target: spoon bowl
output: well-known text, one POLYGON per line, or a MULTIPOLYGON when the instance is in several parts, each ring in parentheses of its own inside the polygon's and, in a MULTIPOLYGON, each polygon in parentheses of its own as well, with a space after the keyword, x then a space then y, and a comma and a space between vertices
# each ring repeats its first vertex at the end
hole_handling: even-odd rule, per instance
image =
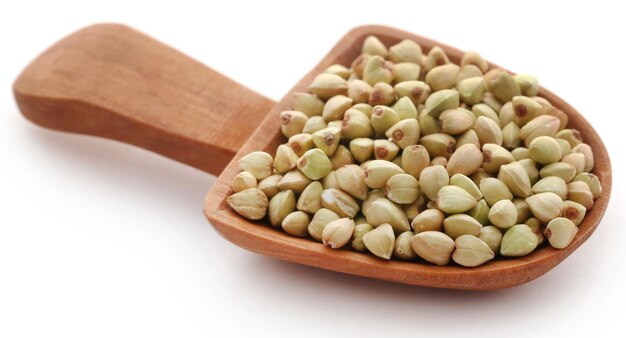
POLYGON ((286 141, 280 130, 279 113, 290 108, 293 93, 306 91, 315 76, 332 64, 348 65, 359 54, 363 40, 370 35, 376 35, 387 47, 405 39, 415 40, 426 52, 436 46, 442 47, 452 62, 459 63, 464 52, 432 40, 384 26, 362 26, 348 32, 312 70, 306 75, 277 103, 254 92, 177 51, 125 26, 105 24, 85 28, 65 38, 40 55, 23 71, 14 84, 14 93, 20 110, 31 121, 49 128, 110 138, 139 146, 219 176, 205 200, 203 213, 222 236, 242 248, 284 260, 344 273, 414 285, 442 288, 484 290, 512 287, 536 279, 560 263, 589 238, 598 225, 606 209, 611 191, 611 167, 608 154, 598 134, 578 112, 562 99, 542 87, 539 94, 568 115, 570 128, 576 128, 594 151, 595 167, 593 171, 602 183, 603 191, 579 227, 579 231, 569 246, 561 251, 545 245, 527 256, 513 259, 498 258, 474 269, 456 265, 436 266, 422 262, 384 261, 371 255, 347 250, 334 250, 314 241, 290 236, 264 221, 254 222, 242 218, 227 205, 226 199, 232 192, 229 184, 239 171, 237 160, 252 151, 263 150, 273 154, 278 146, 286 141))

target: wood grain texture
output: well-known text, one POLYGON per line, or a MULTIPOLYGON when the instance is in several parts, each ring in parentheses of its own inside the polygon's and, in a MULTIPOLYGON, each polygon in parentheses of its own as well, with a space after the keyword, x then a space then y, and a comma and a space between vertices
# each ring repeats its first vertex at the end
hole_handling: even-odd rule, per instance
POLYGON ((218 175, 257 127, 275 103, 177 51, 137 31, 123 25, 104 24, 87 27, 65 38, 44 52, 25 69, 14 83, 14 92, 19 108, 26 117, 37 124, 53 129, 99 136, 121 141, 142 147, 208 172, 218 175))
POLYGON ((22 113, 33 122, 50 128, 105 137, 137 145, 212 173, 217 173, 229 163, 205 199, 204 213, 221 235, 235 244, 252 251, 289 261, 345 273, 409 284, 442 288, 487 290, 515 286, 537 278, 564 260, 593 233, 605 212, 611 192, 611 166, 607 152, 598 134, 578 112, 563 100, 543 88, 539 93, 568 114, 570 126, 578 129, 586 142, 593 148, 596 162, 594 172, 601 180, 604 191, 587 215, 571 245, 562 251, 545 246, 528 256, 515 259, 497 259, 477 268, 465 268, 454 265, 440 267, 418 262, 384 261, 369 255, 347 250, 333 250, 311 240, 292 237, 261 222, 250 222, 240 217, 224 202, 231 193, 230 183, 239 170, 236 161, 250 151, 263 150, 274 153, 278 145, 286 141, 280 132, 279 112, 289 109, 293 92, 306 90, 316 74, 335 62, 347 65, 359 54, 361 45, 366 36, 374 34, 389 46, 403 39, 414 39, 427 51, 437 45, 444 49, 452 61, 459 63, 462 51, 410 33, 382 26, 365 26, 354 29, 344 36, 314 69, 310 72, 277 104, 257 94, 190 58, 130 28, 117 25, 98 25, 86 28, 64 39, 46 51, 26 68, 14 84, 14 93, 22 113), (224 128, 226 123, 235 124, 238 128, 224 128))
POLYGON ((334 250, 312 240, 292 237, 261 222, 251 222, 243 219, 227 206, 225 199, 231 194, 230 183, 239 170, 236 161, 242 156, 252 151, 263 150, 273 153, 278 145, 286 141, 280 132, 279 112, 290 108, 291 98, 294 92, 305 91, 315 76, 331 64, 339 63, 347 66, 359 54, 362 41, 369 35, 374 34, 389 46, 403 39, 416 40, 426 52, 435 46, 441 46, 453 62, 459 62, 464 52, 435 41, 392 28, 380 26, 362 26, 347 33, 314 69, 310 72, 282 98, 220 176, 206 198, 204 211, 206 216, 223 237, 240 246, 249 250, 284 260, 350 274, 415 285, 443 288, 486 290, 510 287, 528 282, 544 274, 565 259, 587 239, 597 227, 606 209, 611 191, 611 167, 608 154, 599 136, 583 116, 562 99, 545 89, 541 88, 540 95, 548 99, 555 106, 567 113, 570 126, 579 130, 585 141, 593 147, 596 163, 594 172, 602 182, 603 192, 587 215, 572 243, 566 249, 560 250, 545 246, 525 257, 514 259, 498 259, 476 268, 466 268, 456 265, 440 267, 418 262, 384 261, 373 256, 348 250, 334 250))

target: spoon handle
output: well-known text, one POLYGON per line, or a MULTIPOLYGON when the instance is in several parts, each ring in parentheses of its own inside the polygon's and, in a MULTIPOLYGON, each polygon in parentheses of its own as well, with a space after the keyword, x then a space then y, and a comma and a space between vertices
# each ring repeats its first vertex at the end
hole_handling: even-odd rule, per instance
POLYGON ((15 97, 22 114, 32 122, 51 129, 99 136, 136 145, 216 175, 220 173, 273 106, 275 102, 249 89, 170 47, 126 26, 111 24, 99 24, 82 29, 61 40, 40 55, 26 67, 16 80, 13 87, 15 97))

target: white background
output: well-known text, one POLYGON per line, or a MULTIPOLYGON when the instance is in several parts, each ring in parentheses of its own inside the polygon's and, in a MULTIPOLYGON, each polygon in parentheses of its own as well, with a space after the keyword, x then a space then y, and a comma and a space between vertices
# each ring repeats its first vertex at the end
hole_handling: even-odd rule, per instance
POLYGON ((127 1, 76 2, 55 0, 36 3, 5 0, 0 7, 0 299, 0 337, 198 337, 202 336, 297 337, 482 336, 512 337, 545 336, 617 336, 624 324, 623 305, 626 301, 626 251, 624 209, 626 163, 624 147, 624 78, 624 10, 597 0, 579 5, 562 2, 546 7, 547 1, 502 3, 417 1, 287 2, 278 5, 265 1, 137 3, 127 1), (67 34, 91 23, 107 21, 126 23, 178 49, 271 98, 278 99, 329 50, 340 37, 354 26, 370 23, 391 25, 465 49, 475 49, 488 59, 516 71, 536 74, 541 83, 577 107, 602 135, 613 160, 613 194, 603 222, 591 239, 554 270, 527 285, 494 292, 464 292, 413 287, 343 275, 279 261, 239 249, 219 236, 205 220, 201 212, 203 199, 215 177, 134 147, 100 139, 45 130, 26 121, 18 112, 11 93, 11 84, 22 68, 46 47, 67 34))

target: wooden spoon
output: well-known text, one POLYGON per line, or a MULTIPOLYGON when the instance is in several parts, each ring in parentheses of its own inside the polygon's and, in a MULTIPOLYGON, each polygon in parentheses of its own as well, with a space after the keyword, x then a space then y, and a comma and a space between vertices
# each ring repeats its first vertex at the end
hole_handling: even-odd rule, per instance
POLYGON ((603 192, 587 215, 572 243, 566 249, 560 250, 545 246, 525 257, 513 259, 498 259, 476 268, 466 268, 454 265, 440 267, 418 262, 384 261, 373 256, 348 250, 333 250, 311 240, 292 237, 261 222, 251 222, 242 218, 227 206, 225 199, 231 193, 230 182, 239 171, 237 160, 251 151, 264 150, 273 154, 278 145, 286 141, 280 132, 279 113, 289 108, 293 92, 306 91, 314 76, 333 63, 348 65, 359 53, 364 38, 373 33, 389 46, 403 39, 413 39, 427 51, 439 45, 454 63, 459 63, 462 51, 410 33, 382 26, 361 26, 347 33, 310 73, 303 78, 277 103, 256 93, 177 51, 126 26, 104 24, 87 27, 65 38, 40 55, 23 71, 14 84, 14 93, 20 110, 30 121, 49 128, 104 137, 136 145, 219 176, 206 198, 204 212, 209 221, 224 238, 246 249, 288 261, 351 274, 409 284, 442 288, 487 290, 515 286, 533 280, 559 264, 585 241, 597 227, 606 209, 611 190, 611 167, 607 152, 598 134, 578 112, 563 100, 543 88, 539 94, 568 114, 570 127, 578 129, 584 139, 593 149, 595 157, 595 173, 602 182, 603 192))

